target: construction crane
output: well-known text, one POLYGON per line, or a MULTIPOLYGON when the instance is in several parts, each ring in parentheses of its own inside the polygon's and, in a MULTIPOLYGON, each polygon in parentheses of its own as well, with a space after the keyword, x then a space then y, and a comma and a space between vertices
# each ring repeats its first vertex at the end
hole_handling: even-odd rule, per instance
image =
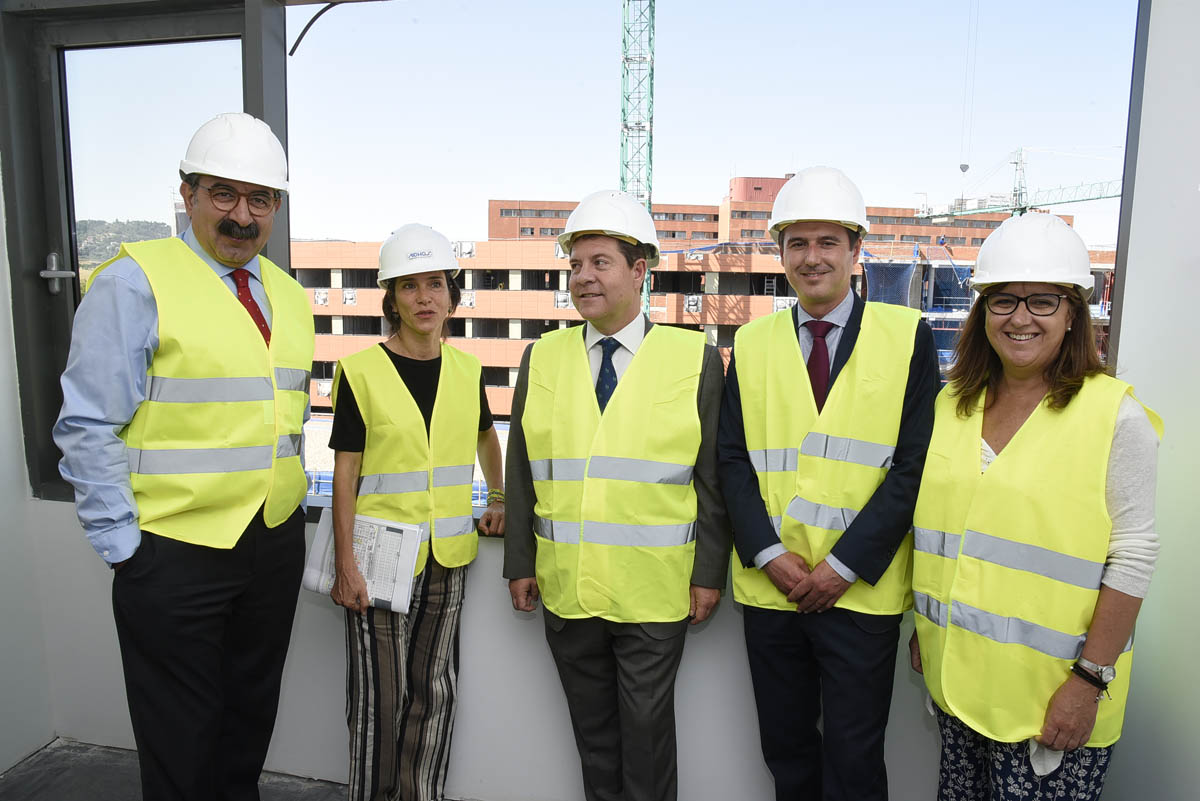
MULTIPOLYGON (((654 46, 654 0, 623 0, 622 67, 620 171, 619 188, 633 196, 650 211, 652 200, 654 46)), ((647 274, 642 287, 642 305, 644 314, 649 312, 650 279, 647 274)))
POLYGON ((918 216, 929 218, 934 222, 959 216, 1010 212, 1015 216, 1021 215, 1033 209, 1054 205, 1121 197, 1122 179, 1067 186, 1035 191, 1032 195, 1027 190, 1025 172, 1025 148, 1019 148, 1011 154, 1009 163, 1014 167, 1013 188, 1008 202, 985 204, 975 208, 966 208, 961 200, 947 210, 935 212, 925 208, 918 216))

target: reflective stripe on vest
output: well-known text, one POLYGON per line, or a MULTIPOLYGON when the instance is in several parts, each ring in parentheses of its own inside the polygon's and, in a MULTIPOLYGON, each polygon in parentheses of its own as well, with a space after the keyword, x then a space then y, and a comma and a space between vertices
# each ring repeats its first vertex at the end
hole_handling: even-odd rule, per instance
POLYGON ((532 481, 583 481, 588 460, 581 458, 573 458, 571 459, 541 459, 530 462, 532 481))
POLYGON ((395 494, 413 492, 425 492, 429 487, 429 475, 426 470, 401 473, 361 475, 358 490, 358 496, 377 494, 395 494))
POLYGON ((302 440, 301 434, 286 434, 280 436, 277 442, 275 453, 276 458, 281 459, 298 456, 302 440))
MULTIPOLYGON (((1109 454, 1119 408, 1130 387, 1106 375, 1090 376, 1067 406, 1059 411, 1039 404, 984 473, 979 473, 983 415, 981 400, 967 418, 959 417, 953 387, 944 388, 936 403, 935 422, 914 517, 913 592, 924 679, 935 703, 987 738, 1013 743, 1039 734, 1050 699, 1068 677, 1072 661, 1081 654, 1097 603, 1112 529, 1105 498, 1109 454)), ((1120 735, 1132 664, 1132 637, 1116 661, 1117 679, 1108 686, 1112 699, 1101 703, 1088 746, 1110 746, 1120 735)), ((1149 409, 1147 415, 1161 435, 1161 420, 1149 409)))
POLYGON ((834 531, 845 531, 850 525, 858 514, 857 510, 818 504, 796 496, 789 504, 786 511, 786 516, 807 526, 834 531))
MULTIPOLYGON (((950 624, 978 634, 996 642, 1021 645, 1059 659, 1075 661, 1081 655, 1086 639, 1086 635, 1074 635, 1049 628, 1023 619, 999 615, 975 608, 958 601, 953 601, 948 616, 946 605, 923 593, 914 592, 914 611, 942 629, 950 624)), ((1133 640, 1132 636, 1122 649, 1122 654, 1132 650, 1133 640)))
POLYGON ((274 390, 269 379, 264 377, 207 378, 173 378, 155 375, 147 376, 146 399, 154 402, 173 403, 187 403, 269 401, 274 398, 274 390))
POLYGON ((272 449, 268 446, 253 447, 198 449, 144 450, 130 447, 126 449, 130 473, 146 475, 201 474, 206 473, 227 473, 269 469, 272 463, 272 449))
POLYGON ((307 370, 291 368, 277 368, 275 370, 276 385, 280 390, 301 392, 308 393, 311 373, 307 370))
POLYGON ((814 456, 876 468, 891 468, 895 447, 845 437, 841 437, 815 432, 808 432, 799 451, 805 455, 814 456))
POLYGON ((699 333, 655 325, 649 330, 601 416, 596 401, 581 327, 546 334, 533 347, 529 363, 528 392, 521 422, 535 491, 536 574, 543 601, 551 612, 566 618, 594 616, 620 622, 663 622, 683 619, 688 614, 690 581, 696 536, 696 496, 692 484, 694 460, 701 441, 697 397, 705 340, 699 333))
POLYGON ((915 529, 914 547, 918 551, 955 559, 961 546, 961 554, 994 564, 1034 573, 1059 581, 1088 589, 1099 589, 1105 564, 1075 557, 1037 546, 1019 543, 970 530, 962 536, 922 529, 915 529))
MULTIPOLYGON (((308 485, 299 458, 303 418, 308 405, 308 377, 313 355, 313 318, 307 294, 291 277, 260 255, 258 272, 273 312, 271 347, 267 346, 245 309, 214 270, 179 238, 125 244, 116 258, 132 257, 145 274, 157 308, 159 342, 146 377, 145 398, 120 436, 126 445, 131 485, 141 528, 165 537, 214 548, 231 548, 261 508, 264 522, 273 527, 285 521, 302 501, 308 485)), ((93 280, 102 274, 111 261, 94 271, 93 280)))
POLYGON ((430 551, 442 566, 457 567, 472 561, 477 552, 478 544, 471 501, 478 433, 480 361, 451 347, 443 345, 437 392, 428 434, 423 416, 382 345, 375 345, 339 361, 334 380, 334 406, 342 374, 347 378, 367 429, 360 471, 356 504, 356 513, 420 526, 424 537, 417 557, 416 572, 423 570, 430 551))
POLYGON ((643 525, 639 526, 591 521, 585 521, 581 524, 567 521, 553 521, 535 516, 535 532, 545 539, 556 542, 575 544, 580 543, 580 531, 582 527, 583 539, 597 544, 636 547, 666 547, 683 545, 695 541, 695 523, 675 525, 643 525))
POLYGON ((474 461, 470 464, 435 467, 432 472, 432 487, 471 486, 473 482, 474 461))
POLYGON ((961 535, 914 526, 914 551, 931 554, 953 559, 957 557, 961 541, 961 535))
POLYGON ((750 463, 757 473, 782 471, 791 472, 796 471, 799 450, 795 448, 775 448, 773 449, 760 449, 749 451, 750 463))
MULTIPOLYGON (((743 325, 735 336, 734 350, 747 449, 767 512, 783 544, 813 566, 825 558, 884 479, 893 462, 919 314, 913 309, 867 302, 853 352, 840 371, 821 413, 816 410, 791 310, 780 312, 743 325)), ((909 579, 909 541, 903 541, 886 572, 874 586, 856 581, 835 605, 851 610, 876 614, 901 613, 911 602, 909 579)), ((758 568, 743 566, 735 556, 732 566, 735 599, 746 605, 792 611, 794 607, 758 568)))

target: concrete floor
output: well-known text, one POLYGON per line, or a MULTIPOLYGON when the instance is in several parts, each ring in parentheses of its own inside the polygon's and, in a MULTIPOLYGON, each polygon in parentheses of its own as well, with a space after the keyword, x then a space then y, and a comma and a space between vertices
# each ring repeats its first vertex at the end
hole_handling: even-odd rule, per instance
MULTIPOLYGON (((136 751, 87 744, 59 738, 0 775, 0 798, 4 801, 129 801, 140 797, 140 786, 136 751)), ((265 772, 260 781, 261 801, 342 801, 346 793, 345 785, 265 772)))

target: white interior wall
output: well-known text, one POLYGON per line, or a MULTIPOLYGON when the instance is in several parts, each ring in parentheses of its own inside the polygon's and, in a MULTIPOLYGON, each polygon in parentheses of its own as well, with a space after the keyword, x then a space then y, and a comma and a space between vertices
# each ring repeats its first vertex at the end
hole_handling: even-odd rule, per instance
MULTIPOLYGON (((0 375, 9 379, 0 382, 0 504, 6 523, 0 527, 0 638, 0 742, 0 772, 41 746, 51 738, 52 729, 50 690, 46 675, 47 660, 42 637, 44 617, 40 608, 32 541, 38 529, 27 524, 24 517, 30 493, 25 460, 16 380, 15 353, 11 315, 0 315, 0 375)), ((11 308, 10 276, 4 222, 4 200, 0 195, 0 301, 5 309, 11 308)))
POLYGON ((1158 568, 1137 625, 1133 679, 1123 736, 1116 749, 1105 798, 1196 799, 1196 744, 1200 729, 1200 698, 1196 680, 1200 654, 1196 615, 1200 600, 1200 537, 1195 536, 1197 456, 1200 451, 1200 420, 1195 411, 1200 392, 1200 339, 1197 335, 1197 302, 1200 298, 1200 254, 1194 233, 1200 214, 1200 55, 1194 36, 1200 28, 1200 5, 1191 0, 1153 0, 1143 98, 1118 357, 1118 376, 1133 384, 1140 398, 1163 416, 1166 430, 1159 457, 1157 525, 1163 545, 1158 568))

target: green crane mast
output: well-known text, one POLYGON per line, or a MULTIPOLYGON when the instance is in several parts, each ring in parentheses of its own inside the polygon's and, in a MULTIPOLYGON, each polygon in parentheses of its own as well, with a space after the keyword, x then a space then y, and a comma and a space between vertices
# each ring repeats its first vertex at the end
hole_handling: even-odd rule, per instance
MULTIPOLYGON (((650 211, 652 189, 653 115, 654 51, 654 0, 623 0, 621 144, 619 189, 633 196, 650 211)), ((642 311, 648 314, 650 278, 647 274, 642 287, 642 311)))

